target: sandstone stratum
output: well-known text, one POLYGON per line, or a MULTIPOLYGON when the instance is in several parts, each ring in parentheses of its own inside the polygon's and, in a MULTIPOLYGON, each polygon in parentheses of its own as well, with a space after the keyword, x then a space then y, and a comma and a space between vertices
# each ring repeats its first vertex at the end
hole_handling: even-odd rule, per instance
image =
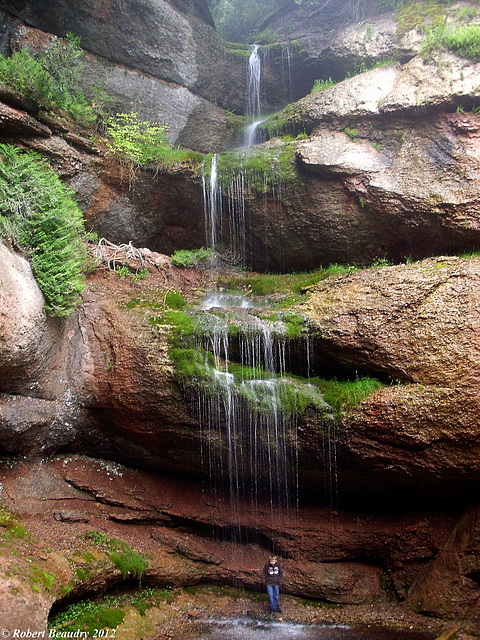
MULTIPOLYGON (((26 251, 5 233, 0 244, 0 529, 0 627, 46 632, 52 616, 70 603, 141 587, 171 590, 144 615, 131 609, 117 631, 121 638, 196 637, 202 616, 265 616, 260 570, 270 550, 280 555, 286 576, 282 594, 285 619, 301 623, 369 624, 439 636, 444 631, 466 640, 480 636, 480 419, 480 195, 480 62, 443 48, 427 53, 428 21, 441 10, 449 26, 467 12, 474 26, 480 22, 470 3, 437 3, 422 23, 406 28, 399 12, 376 1, 287 2, 258 26, 263 55, 262 102, 270 117, 260 124, 266 142, 242 150, 250 44, 225 43, 217 32, 206 0, 93 0, 84 4, 9 0, 0 11, 0 49, 5 55, 22 49, 38 55, 72 30, 84 48, 81 88, 91 98, 100 84, 110 113, 134 111, 149 121, 165 123, 168 142, 188 150, 188 159, 168 166, 130 166, 111 151, 103 129, 39 107, 34 99, 0 82, 0 142, 38 153, 73 192, 89 232, 87 280, 78 305, 66 318, 50 317, 26 251), (375 379, 374 391, 352 404, 308 403, 286 424, 284 478, 293 499, 278 513, 256 487, 272 484, 269 466, 252 472, 252 462, 231 449, 205 422, 205 406, 219 405, 218 434, 230 433, 230 417, 221 392, 211 400, 198 366, 182 377, 175 355, 175 313, 198 317, 207 293, 225 293, 233 282, 243 298, 229 313, 213 302, 208 318, 227 316, 232 362, 222 362, 221 381, 243 362, 246 340, 262 351, 245 326, 243 302, 258 304, 251 317, 300 329, 282 334, 282 375, 291 384, 375 379), (213 156, 231 160, 223 180, 216 266, 180 267, 172 257, 179 250, 197 250, 209 243, 207 206, 213 156), (256 295, 252 286, 274 272, 293 275, 310 270, 316 275, 294 292, 269 288, 256 295), (127 552, 146 560, 140 576, 120 569, 112 558, 127 552), (227 215, 241 202, 242 252, 232 247, 235 224, 227 215), (274 160, 263 174, 248 164, 256 155, 274 160), (314 80, 330 78, 329 87, 310 93, 314 80)), ((217 333, 207 328, 195 343, 214 351, 217 333)), ((182 348, 192 347, 185 333, 182 348)))

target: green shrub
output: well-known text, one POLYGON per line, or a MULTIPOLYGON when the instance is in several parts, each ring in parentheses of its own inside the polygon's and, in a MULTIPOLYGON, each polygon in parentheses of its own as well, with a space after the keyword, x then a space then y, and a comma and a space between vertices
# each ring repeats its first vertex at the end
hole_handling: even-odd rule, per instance
POLYGON ((113 564, 118 568, 121 573, 123 578, 132 577, 136 579, 141 583, 141 581, 143 574, 148 567, 148 560, 138 552, 131 548, 128 544, 123 541, 117 540, 112 540, 109 545, 113 550, 109 557, 113 564))
MULTIPOLYGON (((231 186, 240 175, 245 181, 246 187, 263 194, 270 188, 276 185, 287 184, 295 184, 297 177, 294 162, 295 151, 293 144, 285 144, 278 147, 263 149, 253 149, 223 153, 218 158, 218 183, 225 187, 231 186)), ((211 164, 205 161, 204 166, 205 177, 208 185, 210 178, 211 164)))
POLYGON ((11 88, 37 103, 41 107, 47 109, 61 109, 69 113, 75 118, 91 122, 97 119, 93 107, 79 90, 80 73, 82 66, 80 61, 85 52, 80 48, 80 39, 75 37, 71 34, 67 34, 66 40, 57 39, 50 48, 41 53, 37 59, 25 50, 18 51, 8 58, 0 55, 0 80, 11 88))
MULTIPOLYGON (((62 630, 67 626, 69 632, 73 633, 78 632, 87 632, 90 638, 98 634, 98 630, 107 628, 114 629, 122 623, 126 614, 124 610, 118 608, 114 608, 105 603, 92 600, 83 600, 78 602, 70 604, 67 608, 53 617, 49 624, 50 628, 62 630)), ((103 637, 109 637, 106 633, 103 637)))
POLYGON ((51 96, 53 80, 39 62, 30 54, 25 50, 20 50, 8 58, 0 55, 0 81, 7 85, 27 98, 37 101, 42 106, 49 107, 53 107, 53 101, 51 96))
POLYGON ((0 527, 7 529, 9 535, 15 538, 24 539, 27 535, 27 531, 23 524, 18 522, 11 514, 5 513, 3 509, 0 508, 0 527))
POLYGON ((107 119, 107 134, 110 139, 107 143, 110 152, 124 157, 134 165, 143 166, 162 160, 164 149, 170 147, 166 135, 166 125, 141 121, 137 113, 120 113, 107 119))
POLYGON ((358 135, 358 131, 354 128, 345 127, 344 132, 350 137, 353 142, 357 142, 356 141, 358 135))
POLYGON ((39 58, 39 62, 49 75, 52 80, 51 85, 51 96, 54 104, 66 110, 77 119, 92 121, 96 119, 93 107, 79 90, 80 76, 83 65, 81 61, 85 54, 80 45, 80 38, 75 36, 71 33, 67 33, 66 39, 56 39, 52 46, 42 52, 39 58))
POLYGON ((471 7, 466 7, 462 9, 458 12, 458 19, 467 21, 471 20, 477 16, 477 10, 473 7, 469 6, 471 7))
POLYGON ((327 79, 319 79, 315 80, 313 86, 311 90, 311 94, 321 91, 335 85, 337 83, 330 77, 327 79))
POLYGON ((322 390, 325 401, 336 410, 339 412, 343 409, 349 409, 358 405, 366 398, 382 387, 382 384, 376 379, 369 377, 358 378, 352 381, 331 379, 332 380, 320 379, 312 379, 311 382, 315 384, 322 390))
POLYGON ((172 264, 178 267, 191 268, 211 263, 214 257, 213 252, 211 249, 200 248, 195 250, 176 250, 172 256, 172 264))
POLYGON ((108 542, 108 537, 103 533, 99 531, 95 530, 90 530, 84 534, 84 538, 91 543, 100 546, 105 546, 108 542))
POLYGON ((30 572, 28 576, 31 581, 32 585, 32 589, 35 591, 39 591, 39 586, 43 587, 46 591, 50 592, 53 585, 55 581, 55 576, 41 569, 32 563, 30 566, 30 572))
POLYGON ((443 30, 442 43, 450 50, 465 58, 472 59, 480 59, 480 25, 475 24, 463 25, 451 30, 443 30))
MULTIPOLYGON (((299 296, 304 293, 307 288, 312 286, 324 279, 328 277, 336 277, 350 273, 356 270, 356 267, 352 265, 345 265, 331 264, 330 266, 305 273, 279 274, 259 274, 247 276, 233 277, 221 282, 223 286, 232 291, 243 290, 247 290, 256 296, 265 296, 273 294, 292 294, 299 296)), ((279 306, 285 306, 284 303, 291 303, 293 299, 279 296, 278 301, 279 306)), ((273 300, 271 304, 277 304, 273 300)))
POLYGON ((86 267, 86 256, 85 233, 82 213, 73 199, 73 191, 66 189, 56 174, 39 155, 31 152, 23 153, 14 146, 2 144, 0 148, 0 235, 7 236, 28 251, 34 276, 46 300, 45 308, 51 316, 64 316, 69 315, 80 300, 80 293, 85 286, 84 271, 86 267))
POLYGON ((107 117, 106 122, 106 133, 109 138, 107 145, 110 152, 129 167, 144 166, 152 165, 158 167, 168 168, 178 163, 199 161, 200 155, 188 150, 173 149, 166 135, 167 128, 165 124, 148 122, 140 120, 136 112, 130 113, 119 113, 114 117, 107 117))
POLYGON ((168 291, 165 296, 165 307, 175 310, 179 310, 184 309, 187 304, 183 297, 179 292, 175 291, 168 291))

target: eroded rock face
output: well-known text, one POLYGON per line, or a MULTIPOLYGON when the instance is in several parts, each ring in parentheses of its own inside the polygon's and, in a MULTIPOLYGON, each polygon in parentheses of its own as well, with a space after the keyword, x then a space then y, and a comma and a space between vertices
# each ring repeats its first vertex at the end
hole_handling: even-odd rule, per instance
POLYGON ((383 492, 382 485, 402 490, 415 477, 415 491, 428 493, 435 484, 445 496, 456 486, 460 493, 472 482, 476 485, 480 482, 478 463, 478 361, 475 348, 478 318, 477 282, 479 267, 478 259, 440 258, 423 261, 415 265, 385 268, 370 272, 372 279, 367 281, 361 271, 335 281, 318 284, 304 310, 313 321, 318 335, 317 351, 325 360, 345 371, 388 377, 399 382, 377 392, 344 419, 345 431, 341 435, 347 485, 352 473, 367 476, 375 469, 378 482, 373 491, 383 492))
POLYGON ((134 172, 122 166, 108 154, 104 145, 93 142, 91 138, 93 132, 72 122, 39 111, 32 105, 25 105, 18 95, 4 87, 2 91, 4 102, 0 102, 0 135, 5 142, 18 144, 27 149, 32 149, 41 154, 76 193, 77 201, 85 216, 88 228, 118 244, 133 242, 137 246, 147 246, 157 251, 170 254, 180 248, 197 248, 204 244, 204 218, 202 190, 199 177, 195 175, 194 166, 177 166, 172 172, 139 169, 134 172))
POLYGON ((79 7, 54 2, 47 10, 43 2, 15 2, 10 5, 27 24, 48 33, 63 37, 71 29, 80 37, 83 48, 101 58, 188 89, 212 103, 242 111, 244 107, 244 97, 245 57, 230 51, 217 35, 213 27, 206 2, 188 3, 183 6, 163 0, 155 0, 128 2, 100 1, 79 7))
POLYGON ((441 551, 436 557, 417 577, 409 592, 408 602, 415 610, 425 612, 432 611, 441 612, 442 617, 447 619, 455 616, 455 612, 461 607, 469 611, 473 618, 479 619, 480 611, 480 597, 478 586, 480 571, 480 564, 478 560, 479 532, 479 509, 474 509, 465 513, 454 528, 441 551))
MULTIPOLYGON (((447 258, 388 268, 359 271, 347 277, 324 281, 315 288, 308 302, 300 310, 312 320, 311 375, 325 375, 326 370, 342 375, 364 374, 400 382, 381 389, 343 417, 337 432, 341 491, 346 495, 375 494, 381 498, 394 491, 405 497, 459 496, 469 487, 480 485, 478 441, 478 377, 476 353, 479 259, 447 258), (376 469, 376 480, 372 483, 371 468, 376 469)), ((2 353, 5 371, 1 391, 10 394, 2 399, 2 438, 10 453, 33 453, 40 439, 43 449, 55 450, 69 442, 76 451, 99 454, 130 464, 176 472, 201 473, 200 444, 205 436, 176 384, 168 353, 168 327, 159 326, 153 333, 150 319, 165 289, 180 284, 181 274, 168 266, 160 268, 160 291, 140 287, 149 304, 127 304, 137 294, 131 284, 117 285, 115 272, 90 278, 79 310, 61 325, 42 319, 38 341, 36 317, 26 316, 25 346, 17 356, 7 342, 2 353), (27 354, 28 368, 21 365, 23 353, 27 354), (22 374, 14 385, 16 370, 22 374), (30 412, 28 396, 33 398, 30 412), (18 438, 19 432, 31 435, 18 438)), ((310 490, 325 483, 328 473, 321 415, 309 414, 299 420, 298 443, 298 477, 301 487, 310 490)), ((210 442, 212 459, 225 460, 228 453, 210 442)), ((14 312, 15 304, 3 299, 5 317, 14 312)), ((238 466, 248 474, 248 461, 238 466)))
MULTIPOLYGON (((431 513, 431 500, 440 494, 457 499, 480 484, 477 422, 478 408, 475 349, 480 268, 478 259, 445 258, 409 265, 362 271, 318 284, 301 311, 309 315, 315 332, 311 343, 312 367, 320 367, 324 361, 346 371, 391 375, 403 383, 381 389, 343 417, 337 429, 338 485, 348 507, 333 536, 331 516, 320 507, 302 507, 293 520, 258 503, 254 507, 197 497, 191 486, 181 488, 178 480, 137 479, 135 473, 104 462, 89 464, 84 459, 59 461, 53 478, 48 467, 15 469, 5 475, 9 497, 22 494, 27 512, 47 514, 45 499, 54 499, 53 520, 66 526, 86 527, 98 517, 98 505, 108 505, 110 520, 128 528, 130 523, 155 522, 154 542, 182 554, 181 564, 173 566, 166 550, 153 552, 152 580, 173 585, 237 580, 254 589, 257 582, 257 568, 265 548, 247 550, 242 564, 229 565, 230 544, 204 540, 205 531, 231 531, 236 521, 249 540, 254 531, 261 546, 272 544, 283 555, 289 574, 288 592, 351 604, 377 602, 382 599, 380 566, 384 567, 399 597, 406 598, 414 580, 418 580, 409 600, 417 610, 439 613, 449 619, 471 616, 456 605, 447 609, 424 597, 428 577, 420 579, 420 571, 443 547, 447 563, 452 553, 468 553, 469 558, 443 580, 446 592, 450 580, 460 580, 456 602, 475 602, 472 587, 477 571, 475 542, 452 543, 448 536, 457 512, 431 513), (384 504, 395 494, 397 516, 372 516, 369 500, 384 504), (171 530, 180 521, 202 534, 191 543, 171 530), (76 495, 61 505, 62 481, 57 478, 59 469, 76 495), (35 506, 35 501, 47 488, 51 494, 35 506), (419 518, 405 515, 415 503, 419 518)), ((0 437, 4 451, 29 457, 41 451, 53 454, 58 448, 112 458, 127 465, 200 478, 205 469, 202 460, 200 430, 176 384, 168 353, 168 327, 153 329, 149 320, 166 288, 178 287, 188 274, 177 273, 164 258, 159 275, 150 285, 118 284, 118 275, 100 272, 89 278, 82 306, 59 328, 42 318, 42 345, 55 336, 48 363, 42 362, 42 348, 35 339, 37 314, 26 315, 25 348, 32 366, 22 373, 21 387, 1 396, 0 437), (145 304, 128 304, 132 299, 145 300, 145 304)), ((323 486, 325 461, 330 455, 314 416, 298 422, 298 483, 303 490, 323 486)), ((2 317, 8 317, 18 303, 3 297, 2 317)), ((25 272, 25 264, 6 254, 6 264, 25 272)), ((3 361, 12 362, 8 344, 1 343, 3 361)), ((106 571, 103 584, 115 583, 115 573, 106 571)))
POLYGON ((2 620, 16 623, 16 627, 27 624, 27 615, 33 606, 37 606, 35 621, 42 625, 53 602, 61 600, 65 585, 70 585, 69 598, 105 589, 121 581, 121 574, 108 558, 108 548, 85 535, 89 531, 102 532, 105 541, 115 537, 125 540, 150 561, 142 582, 173 587, 203 583, 238 584, 255 591, 262 589, 260 573, 268 553, 266 545, 275 544, 286 575, 282 593, 319 598, 333 603, 366 604, 382 601, 386 596, 382 586, 394 575, 398 587, 406 588, 419 569, 444 543, 456 517, 455 513, 438 516, 431 514, 398 514, 392 517, 357 512, 346 515, 332 524, 327 513, 317 509, 298 509, 295 520, 287 520, 280 514, 273 514, 268 505, 241 504, 239 511, 232 511, 229 504, 208 495, 198 486, 179 479, 171 480, 82 456, 60 456, 48 461, 20 462, 12 468, 1 470, 2 506, 21 520, 37 541, 33 548, 28 539, 15 543, 30 554, 31 562, 54 577, 50 590, 39 588, 39 593, 29 596, 30 583, 21 577, 28 569, 22 556, 2 556, 0 567, 2 582, 9 571, 18 577, 3 582, 16 586, 6 600, 10 607, 2 620), (228 535, 229 528, 237 531, 236 535, 228 535), (225 532, 216 537, 214 530, 225 532), (248 542, 242 542, 244 533, 248 542))
POLYGON ((470 104, 478 98, 477 65, 452 56, 444 55, 425 64, 418 56, 405 65, 376 69, 346 80, 333 87, 306 97, 285 111, 286 124, 298 132, 304 127, 310 134, 307 139, 295 143, 299 179, 283 186, 281 198, 250 199, 247 204, 248 248, 246 262, 261 270, 311 269, 331 262, 369 264, 386 257, 395 261, 465 251, 478 244, 479 203, 477 185, 479 178, 478 150, 480 130, 477 114, 453 112, 453 105, 463 101, 470 104))
POLYGON ((413 31, 399 37, 398 32, 398 25, 393 11, 381 13, 377 2, 370 0, 363 2, 349 0, 340 4, 326 3, 319 3, 315 6, 289 3, 265 21, 263 27, 274 32, 280 41, 284 39, 295 43, 296 47, 292 52, 292 75, 294 87, 294 94, 297 99, 309 93, 315 80, 331 78, 341 81, 353 68, 358 69, 382 60, 394 58, 406 61, 418 53, 421 47, 422 37, 413 31))
MULTIPOLYGON (((147 74, 141 67, 133 68, 109 62, 97 55, 87 54, 82 60, 81 89, 95 104, 99 101, 94 89, 100 89, 102 96, 108 96, 109 100, 104 109, 112 114, 133 112, 140 113, 140 119, 165 124, 167 137, 173 145, 179 145, 202 152, 219 151, 234 145, 234 128, 227 125, 227 118, 224 110, 214 101, 204 98, 187 85, 147 74)), ((26 49, 33 53, 37 53, 51 45, 56 37, 41 31, 19 24, 10 29, 10 43, 13 50, 26 49)))

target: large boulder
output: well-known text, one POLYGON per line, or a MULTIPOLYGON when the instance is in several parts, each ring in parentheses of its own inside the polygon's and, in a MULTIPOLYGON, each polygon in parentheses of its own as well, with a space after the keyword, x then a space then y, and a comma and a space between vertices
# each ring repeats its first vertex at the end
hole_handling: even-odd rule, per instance
POLYGON ((323 282, 316 286, 303 310, 314 323, 316 350, 325 366, 351 376, 358 374, 372 375, 391 382, 345 416, 339 432, 342 483, 347 491, 354 481, 356 490, 367 482, 370 494, 388 495, 392 490, 417 495, 461 495, 468 487, 480 485, 478 440, 478 361, 475 354, 478 319, 478 281, 480 264, 478 259, 438 258, 414 264, 357 272, 347 277, 323 282), (372 485, 372 470, 375 470, 375 481, 372 485))
POLYGON ((277 120, 282 130, 303 133, 295 144, 297 179, 282 185, 281 198, 274 192, 260 198, 251 197, 246 204, 247 263, 260 270, 310 269, 331 262, 365 264, 384 258, 396 261, 445 253, 466 251, 478 245, 479 200, 476 185, 479 178, 478 145, 479 122, 476 114, 465 110, 461 104, 472 105, 478 98, 478 64, 444 54, 427 63, 417 56, 407 64, 371 70, 304 98, 286 109, 277 120))

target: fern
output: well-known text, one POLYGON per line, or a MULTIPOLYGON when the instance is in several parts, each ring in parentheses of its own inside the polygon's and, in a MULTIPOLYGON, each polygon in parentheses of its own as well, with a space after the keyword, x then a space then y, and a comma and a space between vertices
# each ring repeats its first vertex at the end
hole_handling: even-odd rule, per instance
POLYGON ((32 152, 22 153, 15 146, 2 144, 0 148, 0 231, 29 253, 33 273, 46 300, 46 309, 52 317, 69 315, 80 299, 79 293, 84 289, 84 272, 86 261, 85 234, 82 214, 73 198, 73 192, 65 188, 58 177, 38 155, 32 152))

